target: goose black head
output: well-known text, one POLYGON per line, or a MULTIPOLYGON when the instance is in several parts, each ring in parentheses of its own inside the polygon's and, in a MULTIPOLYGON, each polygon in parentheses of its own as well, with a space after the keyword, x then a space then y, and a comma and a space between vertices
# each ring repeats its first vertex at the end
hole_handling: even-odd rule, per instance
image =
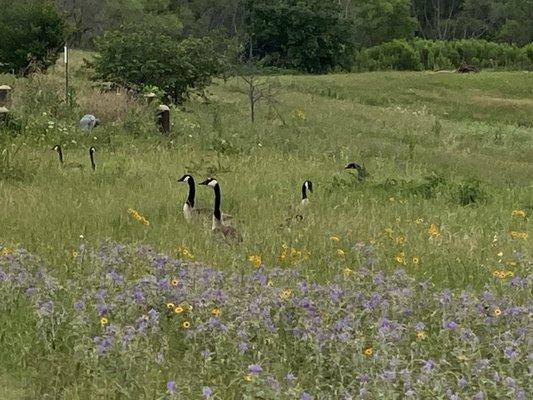
POLYGON ((304 180, 303 186, 312 193, 313 191, 313 183, 311 181, 307 180, 305 182, 304 180))
POLYGON ((56 144, 51 150, 58 152, 62 151, 61 150, 61 146, 58 144, 56 144))
POLYGON ((92 154, 94 154, 96 151, 95 147, 91 146, 89 149, 89 153, 92 154))
POLYGON ((354 162, 351 162, 345 165, 345 169, 359 169, 357 170, 361 169, 361 165, 358 164, 354 162))
POLYGON ((217 180, 213 178, 209 178, 199 184, 201 185, 205 185, 209 186, 214 187, 218 184, 217 180))
POLYGON ((180 178, 179 177, 178 182, 188 182, 192 179, 194 178, 191 175, 187 174, 186 174, 184 175, 180 178))

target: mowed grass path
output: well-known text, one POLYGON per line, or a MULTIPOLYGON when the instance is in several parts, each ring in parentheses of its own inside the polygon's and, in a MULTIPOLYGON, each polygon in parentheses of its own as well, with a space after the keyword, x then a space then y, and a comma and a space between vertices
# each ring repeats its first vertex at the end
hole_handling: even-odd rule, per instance
MULTIPOLYGON (((197 259, 221 268, 252 268, 246 258, 257 253, 266 265, 277 265, 283 243, 309 253, 306 263, 310 277, 325 280, 341 268, 358 268, 358 258, 350 249, 358 242, 375 245, 379 268, 391 268, 401 264, 414 276, 433 279, 439 286, 480 286, 492 280, 495 269, 510 269, 519 274, 531 266, 517 258, 514 250, 530 259, 531 239, 511 238, 510 231, 531 232, 531 219, 510 216, 515 208, 533 213, 533 112, 533 74, 518 72, 486 72, 475 74, 378 73, 268 78, 279 83, 276 109, 262 102, 255 125, 249 122, 248 107, 240 79, 212 85, 209 105, 194 99, 172 113, 173 135, 164 139, 154 131, 135 135, 137 121, 149 127, 151 114, 137 115, 135 121, 106 122, 87 137, 77 131, 75 118, 54 117, 54 110, 39 109, 39 121, 53 121, 46 134, 2 139, 3 146, 13 144, 22 146, 14 162, 19 179, 0 179, 0 212, 2 216, 0 243, 7 245, 20 243, 49 261, 62 273, 73 274, 71 258, 82 237, 94 245, 103 239, 151 244, 165 252, 175 252, 178 247, 187 247, 197 259), (198 181, 213 174, 222 185, 223 210, 236 216, 235 224, 245 238, 242 244, 227 244, 212 237, 209 223, 186 224, 180 211, 188 188, 176 180, 185 172, 193 173, 198 181), (302 223, 280 228, 286 218, 301 212, 298 208, 302 180, 311 179, 316 187, 302 223), (57 142, 63 143, 66 161, 85 162, 84 172, 62 170, 51 147, 57 142), (371 177, 362 183, 342 168, 347 161, 363 163, 371 177), (87 151, 89 144, 97 147, 98 172, 90 172, 87 151), (148 228, 132 219, 126 210, 131 206, 150 219, 148 228), (432 223, 438 228, 439 236, 431 238, 427 231, 432 223), (476 202, 461 206, 460 202, 471 195, 476 202)), ((200 206, 211 206, 213 194, 209 188, 197 187, 197 200, 200 206)), ((82 94, 89 86, 80 73, 74 83, 82 94)), ((60 85, 60 70, 49 78, 60 85)), ((89 109, 78 109, 70 115, 81 115, 89 109)))

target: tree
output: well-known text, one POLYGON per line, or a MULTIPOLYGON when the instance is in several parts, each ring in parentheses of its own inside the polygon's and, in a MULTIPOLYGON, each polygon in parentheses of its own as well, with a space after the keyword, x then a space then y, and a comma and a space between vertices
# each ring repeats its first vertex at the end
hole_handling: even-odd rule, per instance
POLYGON ((20 75, 26 75, 36 70, 45 71, 48 67, 56 62, 59 52, 63 45, 65 33, 65 24, 53 5, 47 1, 41 0, 21 0, 17 1, 7 0, 0 0, 0 58, 0 71, 8 72, 13 71, 20 75))
POLYGON ((248 0, 246 5, 247 17, 247 27, 254 49, 254 55, 265 61, 266 65, 299 70, 315 73, 327 72, 337 66, 347 67, 352 63, 354 47, 353 38, 350 24, 341 18, 341 12, 337 2, 320 0, 248 0))
POLYGON ((92 65, 96 71, 95 78, 110 81, 128 87, 141 88, 147 86, 155 86, 164 91, 169 100, 180 102, 194 91, 201 91, 211 83, 212 76, 222 72, 222 65, 220 61, 220 55, 215 50, 212 41, 206 38, 202 39, 190 38, 180 41, 164 34, 142 29, 136 31, 131 30, 107 32, 96 41, 96 47, 99 53, 92 65))
POLYGON ((362 0, 358 1, 350 0, 350 6, 346 9, 346 17, 353 21, 355 32, 355 40, 360 47, 368 47, 385 42, 400 38, 412 38, 416 25, 416 19, 411 16, 411 0, 362 0))

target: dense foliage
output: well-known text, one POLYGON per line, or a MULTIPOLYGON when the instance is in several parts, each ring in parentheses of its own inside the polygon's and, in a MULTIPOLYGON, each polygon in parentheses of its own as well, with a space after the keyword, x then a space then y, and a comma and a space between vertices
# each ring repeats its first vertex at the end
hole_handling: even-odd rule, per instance
POLYGON ((92 38, 107 30, 114 30, 126 25, 150 22, 172 36, 182 36, 228 38, 247 44, 253 37, 254 55, 264 57, 267 64, 306 71, 321 72, 337 67, 348 67, 353 60, 353 48, 366 48, 399 39, 411 40, 416 37, 430 40, 481 39, 524 46, 533 40, 533 0, 307 0, 303 1, 289 0, 268 1, 264 0, 160 0, 155 2, 146 0, 123 0, 119 2, 108 0, 90 0, 83 2, 71 0, 57 0, 60 8, 66 12, 75 29, 75 40, 82 45, 90 45, 92 38))
POLYGON ((97 78, 113 82, 128 87, 132 87, 141 89, 145 86, 155 86, 163 90, 168 98, 176 102, 182 101, 191 91, 201 90, 211 83, 211 77, 220 71, 220 63, 218 55, 211 40, 207 38, 200 39, 188 38, 180 41, 164 34, 153 31, 112 31, 103 35, 96 43, 99 54, 92 64, 95 69, 97 78))
POLYGON ((250 34, 252 38, 253 55, 264 59, 267 64, 279 67, 302 70, 315 73, 327 71, 336 66, 349 65, 353 51, 353 45, 351 41, 350 27, 348 23, 340 18, 338 8, 333 4, 317 0, 302 2, 295 0, 286 1, 254 0, 247 2, 249 12, 248 21, 250 34))
POLYGON ((418 39, 412 41, 396 40, 366 49, 360 52, 356 58, 355 69, 360 70, 426 70, 453 69, 465 63, 484 68, 533 69, 533 43, 521 48, 516 46, 476 39, 448 41, 435 41, 418 39))
POLYGON ((56 61, 59 50, 62 46, 65 34, 64 24, 56 9, 46 1, 23 0, 14 2, 10 0, 0 0, 0 54, 0 71, 7 72, 13 72, 17 74, 24 75, 37 70, 44 71, 56 61))

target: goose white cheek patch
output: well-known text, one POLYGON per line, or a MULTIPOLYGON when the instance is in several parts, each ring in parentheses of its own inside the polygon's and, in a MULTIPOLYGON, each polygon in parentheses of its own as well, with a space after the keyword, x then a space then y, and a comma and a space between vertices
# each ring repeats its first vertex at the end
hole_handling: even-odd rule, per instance
POLYGON ((217 180, 213 180, 207 184, 210 185, 208 186, 214 187, 218 184, 217 180))

